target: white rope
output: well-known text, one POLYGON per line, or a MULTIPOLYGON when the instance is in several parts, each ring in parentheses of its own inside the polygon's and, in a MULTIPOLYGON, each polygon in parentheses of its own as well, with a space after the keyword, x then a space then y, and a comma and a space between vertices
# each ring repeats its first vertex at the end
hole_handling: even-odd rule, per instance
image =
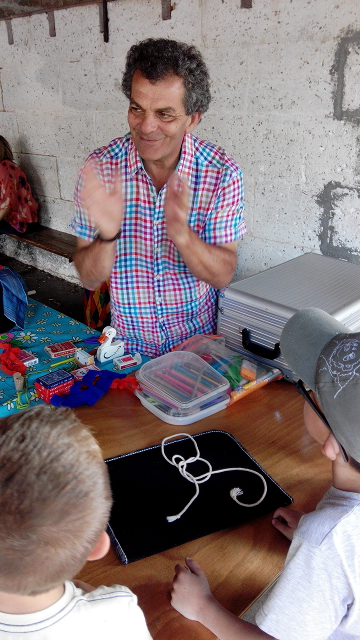
POLYGON ((180 518, 195 500, 199 494, 199 484, 206 482, 212 475, 229 471, 243 471, 254 474, 261 478, 264 486, 263 494, 258 501, 250 504, 245 503, 238 500, 238 496, 243 494, 243 490, 238 487, 231 489, 230 494, 231 498, 241 506, 246 507, 255 507, 263 501, 267 492, 267 485, 263 476, 258 472, 254 470, 240 467, 231 468, 227 468, 219 470, 213 470, 210 462, 205 459, 200 457, 199 449, 195 440, 191 435, 184 433, 180 433, 163 438, 161 445, 162 456, 171 464, 177 467, 181 475, 187 480, 195 485, 195 494, 186 505, 182 511, 175 515, 167 517, 168 522, 172 522, 180 518), (191 439, 196 450, 196 455, 192 456, 187 459, 183 458, 180 454, 174 454, 170 460, 165 453, 165 443, 171 439, 180 437, 181 435, 191 439), (187 469, 187 465, 197 461, 203 461, 208 467, 208 471, 198 476, 193 476, 187 469))

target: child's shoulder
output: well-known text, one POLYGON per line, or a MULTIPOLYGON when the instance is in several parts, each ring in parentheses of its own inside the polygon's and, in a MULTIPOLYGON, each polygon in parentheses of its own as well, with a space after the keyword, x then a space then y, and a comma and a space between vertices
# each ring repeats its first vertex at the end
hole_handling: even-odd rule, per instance
POLYGON ((86 592, 74 585, 74 583, 70 583, 73 589, 73 598, 80 598, 89 602, 104 600, 115 598, 133 599, 137 600, 135 595, 128 587, 121 585, 116 584, 111 586, 105 586, 103 585, 96 588, 91 591, 86 591, 86 592))
MULTIPOLYGON (((302 518, 293 538, 299 538, 316 547, 320 547, 325 540, 330 536, 342 537, 344 535, 351 536, 351 531, 358 532, 360 525, 360 494, 344 491, 331 487, 319 503, 316 510, 306 515, 302 518)), ((355 541, 359 538, 356 534, 355 541)))
POLYGON ((89 592, 83 590, 70 583, 73 591, 73 597, 68 609, 73 615, 69 616, 71 623, 86 620, 86 625, 92 632, 91 638, 99 638, 103 636, 113 637, 121 625, 121 637, 132 638, 139 640, 151 640, 143 612, 138 605, 137 597, 130 589, 123 585, 101 586, 89 592))

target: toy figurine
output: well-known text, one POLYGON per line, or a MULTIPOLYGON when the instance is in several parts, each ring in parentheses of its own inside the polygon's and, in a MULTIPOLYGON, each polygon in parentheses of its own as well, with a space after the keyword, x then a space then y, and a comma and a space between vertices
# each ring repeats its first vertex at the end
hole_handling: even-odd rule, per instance
POLYGON ((122 356, 124 353, 124 342, 117 340, 119 341, 112 342, 112 341, 116 334, 116 330, 112 326, 108 326, 103 329, 103 331, 98 340, 101 344, 97 350, 96 357, 101 363, 106 362, 112 360, 116 357, 122 356))

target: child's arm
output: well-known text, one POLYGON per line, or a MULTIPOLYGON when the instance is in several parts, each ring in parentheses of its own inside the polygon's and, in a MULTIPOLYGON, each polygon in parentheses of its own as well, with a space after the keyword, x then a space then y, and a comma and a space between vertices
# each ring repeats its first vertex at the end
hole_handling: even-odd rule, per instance
POLYGON ((272 522, 273 526, 277 529, 286 537, 290 540, 292 540, 294 532, 298 525, 300 519, 304 514, 304 512, 299 511, 281 507, 275 511, 273 517, 272 522))
POLYGON ((272 636, 265 633, 256 626, 242 620, 223 607, 212 595, 205 575, 197 563, 189 558, 185 558, 187 568, 179 564, 175 566, 175 575, 173 583, 171 603, 173 607, 188 619, 198 621, 215 634, 218 640, 246 640, 263 639, 274 640, 272 636))

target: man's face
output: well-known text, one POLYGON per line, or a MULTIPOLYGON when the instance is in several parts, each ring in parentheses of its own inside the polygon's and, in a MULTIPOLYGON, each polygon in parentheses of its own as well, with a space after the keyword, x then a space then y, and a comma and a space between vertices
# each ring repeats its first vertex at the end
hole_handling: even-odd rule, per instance
POLYGON ((128 114, 128 121, 132 137, 139 154, 143 160, 145 167, 149 167, 153 163, 160 163, 169 169, 174 170, 178 161, 184 135, 192 131, 200 119, 200 112, 187 117, 183 102, 185 89, 182 78, 174 75, 170 75, 155 83, 150 82, 137 70, 133 76, 131 97, 128 114))

